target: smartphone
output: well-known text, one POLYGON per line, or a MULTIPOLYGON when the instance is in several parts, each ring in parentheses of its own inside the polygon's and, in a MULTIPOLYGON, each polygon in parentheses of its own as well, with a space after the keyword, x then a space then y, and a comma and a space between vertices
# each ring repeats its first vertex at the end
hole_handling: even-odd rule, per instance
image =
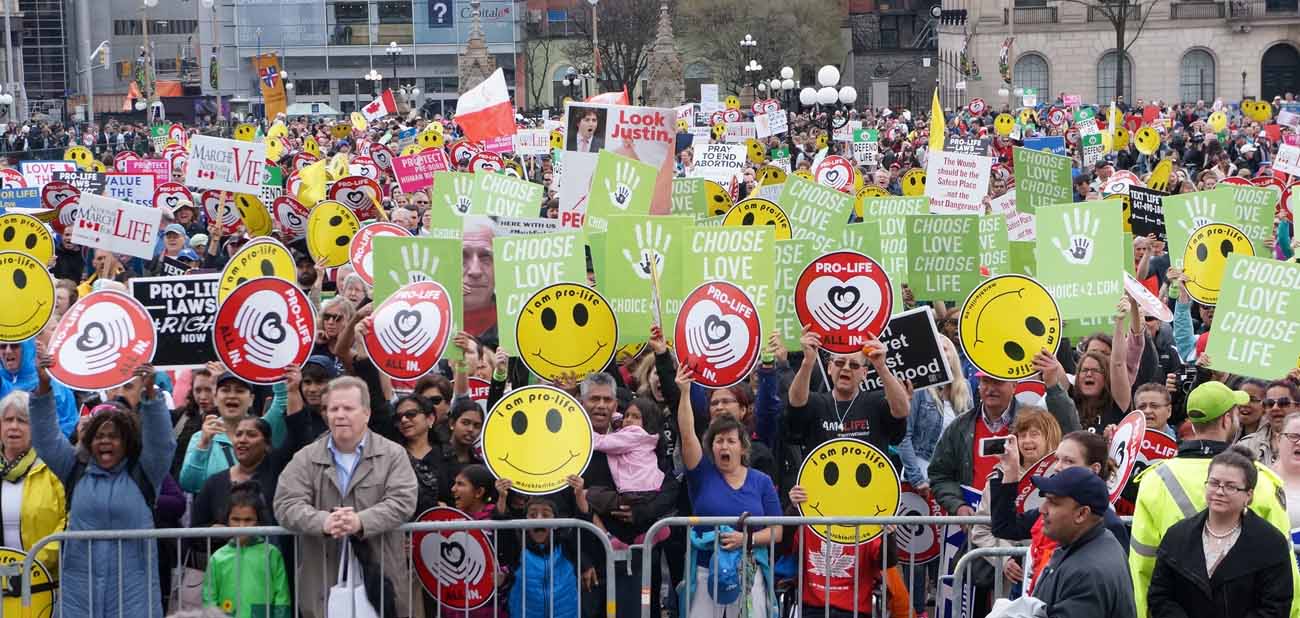
POLYGON ((995 437, 993 438, 987 438, 981 441, 980 450, 980 456, 985 457, 995 456, 1004 454, 1008 437, 995 437))

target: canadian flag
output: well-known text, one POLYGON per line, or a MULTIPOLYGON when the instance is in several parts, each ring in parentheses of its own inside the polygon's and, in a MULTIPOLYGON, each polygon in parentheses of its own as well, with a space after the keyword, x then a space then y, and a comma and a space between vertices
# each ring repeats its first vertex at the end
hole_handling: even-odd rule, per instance
POLYGON ((371 122, 397 112, 397 106, 391 89, 386 89, 382 95, 363 107, 361 111, 367 122, 371 122))
POLYGON ((612 92, 597 94, 585 100, 589 103, 620 105, 629 105, 629 98, 625 87, 621 92, 612 92))
POLYGON ((461 128, 466 139, 471 142, 482 142, 494 138, 515 135, 516 129, 512 104, 502 68, 498 68, 494 73, 481 83, 465 93, 458 99, 455 121, 461 128))

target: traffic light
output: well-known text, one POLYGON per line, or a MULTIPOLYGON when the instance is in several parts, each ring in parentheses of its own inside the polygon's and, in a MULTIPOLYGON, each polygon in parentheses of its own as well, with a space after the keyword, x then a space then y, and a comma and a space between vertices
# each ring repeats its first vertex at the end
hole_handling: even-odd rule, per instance
POLYGON ((106 44, 100 47, 98 55, 98 61, 103 68, 107 69, 110 65, 111 54, 109 45, 106 44))

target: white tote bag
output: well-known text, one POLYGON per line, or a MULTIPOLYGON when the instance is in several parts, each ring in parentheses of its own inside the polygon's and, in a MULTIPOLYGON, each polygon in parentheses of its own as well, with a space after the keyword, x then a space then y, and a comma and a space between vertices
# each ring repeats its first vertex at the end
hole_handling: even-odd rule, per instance
POLYGON ((360 565, 350 550, 350 543, 345 539, 342 543, 337 583, 330 589, 327 610, 327 618, 378 618, 378 612, 373 608, 368 599, 364 582, 357 582, 355 574, 360 572, 360 565))

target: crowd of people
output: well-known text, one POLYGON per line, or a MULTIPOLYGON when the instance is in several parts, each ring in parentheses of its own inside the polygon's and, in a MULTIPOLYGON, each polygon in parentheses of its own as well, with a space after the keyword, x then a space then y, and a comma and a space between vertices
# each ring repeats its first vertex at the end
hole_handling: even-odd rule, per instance
MULTIPOLYGON (((1032 355, 1045 394, 1033 404, 1016 396, 1017 384, 979 372, 965 355, 956 324, 962 308, 931 302, 953 381, 921 389, 897 377, 880 342, 871 338, 860 353, 828 353, 816 333, 806 329, 795 352, 773 335, 749 377, 731 388, 703 389, 657 327, 645 334, 645 346, 593 374, 555 384, 580 400, 594 430, 592 461, 558 493, 529 496, 483 464, 480 438, 487 415, 510 390, 535 382, 518 358, 507 356, 496 330, 492 234, 467 226, 463 238, 464 330, 453 339, 464 360, 445 361, 412 384, 397 384, 378 369, 361 344, 373 312, 372 287, 348 268, 326 268, 311 257, 303 239, 286 243, 297 259, 297 284, 316 304, 320 325, 310 357, 271 387, 248 383, 218 363, 167 372, 142 364, 125 385, 102 392, 77 392, 51 379, 50 330, 81 296, 161 273, 166 258, 180 259, 195 273, 219 271, 250 238, 245 231, 228 234, 190 201, 165 211, 153 261, 86 249, 59 235, 50 269, 57 282, 54 316, 44 332, 28 341, 0 343, 0 521, 4 546, 26 551, 53 532, 280 525, 297 537, 224 536, 207 541, 73 540, 40 546, 36 556, 58 582, 57 605, 64 616, 162 615, 191 601, 232 616, 332 616, 334 582, 364 578, 373 608, 393 617, 457 615, 424 591, 411 571, 409 537, 398 528, 436 506, 453 506, 475 520, 578 518, 606 532, 614 557, 583 531, 538 529, 496 532, 495 599, 466 616, 599 616, 605 589, 614 588, 617 616, 640 615, 641 603, 680 616, 872 615, 925 616, 935 612, 937 565, 905 565, 893 534, 854 546, 834 569, 815 565, 831 553, 806 527, 748 526, 744 517, 795 514, 809 499, 796 474, 807 453, 835 438, 858 438, 888 454, 902 481, 946 515, 989 517, 969 530, 970 547, 1028 547, 1027 557, 976 561, 972 579, 973 616, 1007 611, 993 584, 1048 616, 1286 616, 1300 605, 1300 583, 1288 531, 1300 525, 1300 369, 1271 382, 1213 371, 1203 350, 1215 308, 1192 301, 1162 242, 1140 237, 1134 243, 1135 272, 1174 312, 1167 324, 1125 299, 1105 329, 1032 355), (1132 410, 1179 443, 1177 456, 1149 468, 1114 507, 1105 480, 1113 473, 1108 440, 1117 423, 1132 410), (657 521, 675 515, 740 517, 735 526, 646 534, 657 521), (1057 463, 1031 481, 1044 498, 1038 509, 1017 509, 1022 477, 1049 454, 1057 463), (653 542, 651 589, 642 590, 641 550, 653 542), (731 593, 718 592, 723 558, 733 561, 731 593), (491 384, 485 401, 471 397, 471 378, 491 384), (881 391, 861 388, 870 369, 881 377, 881 391), (988 453, 980 444, 1005 437, 1003 453, 988 453), (618 563, 615 581, 606 581, 605 560, 618 563)), ((1171 194, 1207 190, 1226 178, 1270 176, 1279 142, 1231 105, 1225 131, 1209 128, 1210 103, 1155 104, 1163 143, 1154 155, 1126 147, 1089 166, 1073 143, 1075 201, 1097 200, 1110 173, 1127 169, 1144 179, 1162 159, 1177 161, 1171 194)), ((879 161, 859 169, 868 182, 895 196, 906 171, 926 166, 929 119, 921 110, 879 109, 835 112, 880 130, 879 161)), ((14 165, 25 152, 85 143, 108 168, 121 150, 152 156, 145 126, 112 122, 82 131, 34 124, 11 127, 3 139, 14 165)), ((337 140, 328 121, 284 117, 286 168, 311 136, 328 158, 438 123, 449 140, 459 135, 454 117, 390 116, 337 140)), ((825 117, 800 111, 767 147, 791 147, 790 171, 809 170, 821 147, 853 158, 851 146, 825 139, 825 117)), ((380 177, 386 218, 419 236, 434 227, 428 192, 403 193, 386 170, 380 177)), ((988 137, 999 164, 1009 165, 1015 140, 994 131, 995 109, 977 115, 959 108, 946 113, 949 134, 988 137)), ((547 186, 537 217, 558 217, 556 174, 549 157, 520 157, 526 176, 547 186)), ((1296 260, 1290 212, 1279 206, 1272 249, 1277 259, 1296 260)), ((760 164, 745 168, 733 199, 757 192, 760 164)), ((985 203, 1010 189, 1012 177, 995 173, 985 203)), ((1030 123, 1021 137, 1066 133, 1066 128, 1030 123)), ((227 124, 189 126, 191 134, 229 135, 227 124)), ((677 151, 677 174, 690 173, 693 148, 677 151)))

